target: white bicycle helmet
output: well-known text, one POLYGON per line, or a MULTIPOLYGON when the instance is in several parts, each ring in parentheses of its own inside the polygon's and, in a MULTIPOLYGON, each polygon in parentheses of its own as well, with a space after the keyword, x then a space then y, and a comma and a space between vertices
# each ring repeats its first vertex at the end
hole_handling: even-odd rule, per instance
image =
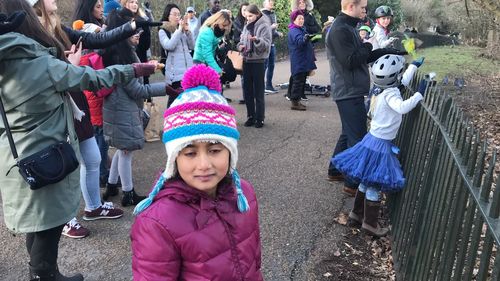
POLYGON ((405 64, 405 60, 403 56, 390 54, 389 55, 385 55, 376 60, 371 69, 372 79, 373 83, 380 88, 384 88, 395 87, 399 85, 405 64))

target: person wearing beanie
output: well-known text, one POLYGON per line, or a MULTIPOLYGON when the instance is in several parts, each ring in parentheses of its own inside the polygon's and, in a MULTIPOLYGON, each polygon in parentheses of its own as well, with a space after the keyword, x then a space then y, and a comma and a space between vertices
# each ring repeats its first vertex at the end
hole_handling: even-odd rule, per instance
MULTIPOLYGON (((105 141, 111 146, 117 149, 112 159, 108 180, 103 198, 105 200, 118 194, 118 177, 120 177, 123 194, 121 202, 123 207, 134 205, 146 197, 137 195, 134 189, 132 174, 132 157, 133 151, 142 149, 145 141, 144 137, 143 116, 144 112, 142 110, 143 100, 156 96, 175 95, 179 93, 163 82, 148 84, 143 84, 142 79, 134 79, 126 85, 116 86, 111 94, 105 98, 103 106, 103 128, 105 141)), ((135 52, 135 47, 139 42, 140 32, 126 40, 105 49, 102 56, 104 65, 108 66, 117 64, 124 65, 138 63, 139 59, 135 52)), ((134 13, 127 9, 111 12, 108 18, 108 30, 113 30, 134 17, 134 13)))
POLYGON ((133 212, 137 215, 131 230, 132 266, 134 280, 203 280, 222 281, 245 280, 259 281, 264 279, 261 272, 261 248, 258 218, 258 206, 255 193, 251 184, 240 178, 236 167, 238 159, 237 143, 240 135, 237 129, 234 110, 220 93, 221 86, 217 72, 210 67, 200 64, 192 67, 187 71, 181 84, 185 90, 165 113, 163 141, 166 147, 167 159, 165 170, 160 176, 147 199, 138 204, 133 212))
POLYGON ((104 3, 104 17, 108 17, 108 16, 112 11, 121 9, 121 4, 114 0, 105 0, 104 3))
POLYGON ((302 10, 296 10, 291 13, 290 18, 291 22, 289 26, 288 41, 288 48, 290 57, 291 75, 288 90, 288 95, 292 103, 291 108, 293 110, 298 110, 302 111, 306 110, 306 106, 301 103, 301 97, 304 95, 306 80, 311 71, 316 69, 314 53, 313 47, 311 41, 312 34, 307 33, 304 27, 304 14, 302 10))

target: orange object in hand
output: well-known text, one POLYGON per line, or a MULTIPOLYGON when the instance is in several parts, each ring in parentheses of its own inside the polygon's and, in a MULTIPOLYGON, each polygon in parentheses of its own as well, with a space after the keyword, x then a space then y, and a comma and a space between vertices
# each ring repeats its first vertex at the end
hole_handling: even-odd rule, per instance
POLYGON ((75 20, 72 25, 72 28, 75 30, 81 30, 83 28, 84 24, 85 24, 83 20, 75 20))

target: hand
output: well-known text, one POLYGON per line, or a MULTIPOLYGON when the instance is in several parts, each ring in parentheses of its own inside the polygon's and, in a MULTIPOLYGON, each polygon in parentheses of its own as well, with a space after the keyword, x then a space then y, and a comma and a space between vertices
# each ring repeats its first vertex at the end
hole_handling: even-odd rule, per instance
POLYGON ((239 45, 238 47, 238 51, 243 52, 245 48, 245 46, 243 45, 239 45))
POLYGON ((23 23, 26 16, 26 13, 23 11, 17 11, 13 13, 8 17, 4 14, 0 14, 0 35, 3 34, 14 31, 16 29, 23 23))
POLYGON ((310 34, 305 34, 304 37, 304 41, 308 41, 312 39, 311 38, 314 36, 310 34))
POLYGON ((388 39, 390 43, 392 43, 397 40, 399 39, 395 37, 391 37, 388 39))
POLYGON ((248 36, 248 40, 251 41, 256 41, 257 38, 255 36, 249 35, 248 36))
POLYGON ((427 85, 427 80, 423 79, 419 82, 419 84, 417 90, 421 95, 422 93, 422 96, 424 96, 426 91, 427 85))
POLYGON ((154 73, 157 67, 157 65, 152 63, 135 63, 133 64, 132 64, 136 78, 139 77, 148 76, 154 73))
POLYGON ((418 68, 422 65, 425 59, 425 57, 421 57, 417 59, 410 63, 416 66, 418 68))
POLYGON ((276 29, 278 26, 278 24, 276 23, 272 24, 271 27, 272 29, 276 29))
POLYGON ((277 32, 279 37, 283 37, 283 33, 281 32, 277 32))
POLYGON ((82 53, 82 42, 80 41, 77 43, 78 45, 79 46, 73 45, 69 51, 65 51, 65 55, 66 55, 69 62, 74 65, 77 66, 80 64, 80 61, 82 53))
POLYGON ((181 92, 182 94, 183 90, 182 88, 175 89, 170 86, 171 85, 166 85, 166 94, 171 97, 177 97, 181 92))

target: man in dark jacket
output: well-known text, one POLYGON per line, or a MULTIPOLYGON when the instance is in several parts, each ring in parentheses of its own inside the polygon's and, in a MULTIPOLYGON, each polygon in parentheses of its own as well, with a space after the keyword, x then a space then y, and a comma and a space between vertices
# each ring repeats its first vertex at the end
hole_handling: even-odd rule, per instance
POLYGON ((275 12, 274 11, 274 0, 264 0, 263 4, 264 6, 261 12, 268 17, 271 23, 272 33, 272 40, 273 40, 270 51, 269 57, 270 58, 266 59, 265 66, 267 70, 266 74, 266 78, 265 93, 268 94, 276 93, 278 92, 273 86, 272 80, 274 71, 276 51, 274 42, 276 38, 284 36, 283 34, 277 30, 278 26, 275 12))
POLYGON ((198 21, 198 25, 194 34, 197 36, 199 32, 199 30, 205 21, 211 16, 221 10, 220 1, 221 0, 208 0, 208 9, 203 12, 200 16, 198 21))
MULTIPOLYGON (((364 103, 364 96, 368 95, 370 84, 370 78, 367 64, 374 61, 379 57, 387 53, 404 54, 394 49, 378 49, 372 52, 372 45, 361 41, 355 27, 366 15, 367 0, 341 0, 342 10, 333 23, 326 37, 326 43, 330 66, 330 79, 333 99, 337 105, 342 125, 342 131, 333 153, 333 157, 348 148, 353 146, 364 137, 367 132, 367 114, 364 103)), ((353 197, 359 184, 351 179, 346 178, 330 163, 328 171, 328 179, 332 181, 344 181, 343 191, 353 197)))

